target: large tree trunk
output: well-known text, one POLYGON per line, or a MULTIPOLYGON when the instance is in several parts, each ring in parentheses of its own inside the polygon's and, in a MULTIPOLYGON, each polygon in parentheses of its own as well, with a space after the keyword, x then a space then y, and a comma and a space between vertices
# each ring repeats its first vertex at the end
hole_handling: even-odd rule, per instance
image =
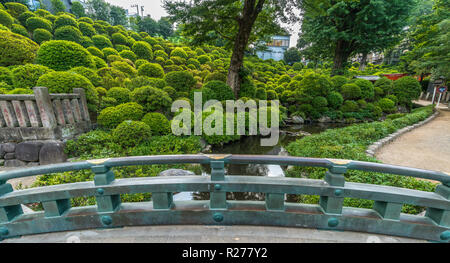
POLYGON ((335 52, 334 60, 334 64, 332 74, 335 75, 343 75, 344 73, 344 69, 350 54, 349 55, 348 49, 349 43, 345 41, 339 40, 336 45, 335 52))
POLYGON ((245 51, 247 47, 251 32, 254 24, 259 14, 262 10, 265 0, 259 0, 256 4, 256 0, 245 0, 242 16, 237 19, 238 21, 239 29, 235 39, 233 51, 231 58, 230 65, 227 78, 227 83, 233 90, 236 98, 238 98, 241 84, 240 72, 243 64, 245 51))

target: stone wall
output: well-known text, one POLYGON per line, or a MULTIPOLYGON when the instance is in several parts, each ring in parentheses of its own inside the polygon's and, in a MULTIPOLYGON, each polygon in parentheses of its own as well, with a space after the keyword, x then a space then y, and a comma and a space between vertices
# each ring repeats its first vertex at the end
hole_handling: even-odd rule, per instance
POLYGON ((60 163, 67 161, 67 157, 64 152, 64 144, 59 141, 28 141, 30 142, 12 143, 5 143, 0 145, 0 165, 7 167, 16 167, 33 166, 60 163))

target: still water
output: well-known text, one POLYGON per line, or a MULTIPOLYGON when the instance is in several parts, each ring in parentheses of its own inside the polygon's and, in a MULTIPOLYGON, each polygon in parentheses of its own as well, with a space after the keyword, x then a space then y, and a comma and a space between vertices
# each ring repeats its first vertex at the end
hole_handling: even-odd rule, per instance
MULTIPOLYGON (((252 136, 244 137, 239 141, 221 146, 213 147, 212 154, 233 154, 256 155, 281 155, 285 153, 285 149, 289 143, 301 138, 307 134, 314 134, 322 132, 328 129, 344 127, 346 124, 307 124, 305 125, 295 125, 282 128, 279 141, 277 145, 268 147, 264 147, 260 145, 261 140, 260 136, 252 136)), ((284 167, 277 165, 261 165, 257 164, 241 165, 233 165, 225 165, 225 174, 228 175, 266 176, 271 177, 285 177, 284 171, 288 167, 284 167)), ((227 200, 245 200, 264 201, 264 194, 260 193, 227 193, 227 200)), ((174 194, 174 201, 193 200, 209 200, 209 193, 199 193, 186 192, 174 194)), ((202 176, 208 176, 210 172, 210 165, 202 165, 202 176)), ((290 199, 295 198, 287 196, 287 201, 296 201, 290 199)))

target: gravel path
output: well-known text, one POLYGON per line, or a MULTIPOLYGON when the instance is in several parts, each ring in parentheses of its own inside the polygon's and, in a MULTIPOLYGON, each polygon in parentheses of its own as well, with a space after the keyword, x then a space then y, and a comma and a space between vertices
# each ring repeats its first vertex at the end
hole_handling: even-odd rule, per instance
POLYGON ((450 111, 439 109, 440 113, 437 118, 425 125, 401 136, 391 144, 385 146, 378 151, 374 157, 386 164, 390 164, 445 172, 450 174, 450 111))

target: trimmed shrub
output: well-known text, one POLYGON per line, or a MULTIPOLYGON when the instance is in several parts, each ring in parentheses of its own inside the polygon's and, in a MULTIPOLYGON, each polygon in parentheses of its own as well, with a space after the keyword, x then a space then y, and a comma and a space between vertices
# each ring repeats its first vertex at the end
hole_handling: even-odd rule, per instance
POLYGON ((254 98, 256 93, 256 88, 253 81, 249 78, 244 78, 243 83, 242 81, 241 86, 239 92, 239 97, 241 98, 245 97, 250 98, 254 98))
POLYGON ((334 90, 335 91, 340 91, 342 86, 345 84, 347 84, 349 80, 346 77, 338 75, 336 76, 334 76, 330 79, 333 84, 334 90))
POLYGON ((111 55, 114 55, 119 56, 119 53, 114 48, 108 47, 103 49, 102 48, 102 53, 103 53, 105 57, 107 57, 111 55))
POLYGON ((93 37, 97 33, 95 29, 91 24, 84 22, 79 22, 79 29, 82 33, 84 36, 93 37))
POLYGON ((36 86, 38 79, 43 75, 49 72, 54 71, 47 67, 40 65, 31 64, 27 64, 16 67, 11 71, 12 75, 12 81, 15 88, 30 89, 36 86))
POLYGON ((175 57, 171 57, 171 59, 174 63, 176 65, 185 65, 186 63, 186 59, 185 59, 181 57, 173 56, 175 57))
POLYGON ((75 67, 83 66, 89 68, 95 68, 95 64, 91 54, 84 48, 80 45, 76 43, 68 41, 62 40, 51 40, 53 41, 48 41, 42 44, 37 54, 37 63, 48 67, 55 70, 61 71, 68 70, 75 67))
POLYGON ((60 27, 67 26, 72 26, 76 28, 78 28, 78 23, 75 18, 72 17, 64 14, 65 15, 59 15, 54 22, 54 28, 56 29, 60 27))
POLYGON ((0 10, 0 24, 6 26, 6 27, 11 28, 12 25, 14 21, 13 17, 7 12, 3 10, 0 10))
POLYGON ((178 48, 173 49, 171 53, 170 54, 171 59, 173 57, 180 57, 184 59, 188 59, 188 56, 186 52, 181 48, 177 47, 178 48))
POLYGON ((127 46, 123 45, 116 45, 114 46, 116 50, 120 53, 121 51, 128 50, 126 51, 131 51, 131 48, 127 46))
POLYGON ((152 135, 158 135, 156 136, 170 134, 171 130, 171 126, 169 121, 163 114, 155 112, 151 113, 149 113, 144 116, 142 120, 142 122, 146 123, 151 129, 152 133, 152 135))
POLYGON ((137 58, 136 54, 130 50, 124 50, 119 53, 119 55, 123 58, 125 58, 131 60, 133 62, 135 62, 137 58))
POLYGON ((14 89, 8 92, 7 94, 33 94, 33 90, 29 89, 19 88, 15 88, 17 89, 14 89))
POLYGON ((28 38, 21 35, 6 31, 0 31, 0 66, 20 65, 34 62, 36 57, 36 53, 39 48, 38 44, 28 38))
POLYGON ((30 36, 26 28, 21 25, 17 24, 13 24, 11 28, 11 32, 18 34, 19 34, 26 37, 30 37, 30 36))
POLYGON ((379 100, 377 104, 381 108, 384 113, 392 113, 396 111, 395 103, 391 100, 387 98, 382 98, 384 99, 379 100))
POLYGON ((125 87, 132 91, 137 88, 143 87, 146 86, 151 86, 156 88, 161 89, 165 88, 167 84, 166 83, 163 79, 152 78, 145 76, 138 76, 134 78, 133 77, 130 81, 129 79, 125 81, 125 87))
POLYGON ((69 72, 73 72, 81 75, 85 77, 90 80, 91 83, 96 87, 100 86, 101 84, 101 78, 94 69, 92 69, 84 67, 76 67, 71 69, 70 68, 69 72))
POLYGON ((106 62, 102 59, 96 56, 93 56, 93 60, 97 69, 104 68, 102 67, 106 67, 108 66, 106 62))
POLYGON ((344 84, 341 88, 341 93, 345 99, 357 99, 361 98, 362 94, 361 89, 358 85, 351 83, 349 84, 344 84))
POLYGON ((8 3, 4 3, 4 5, 7 9, 8 13, 15 18, 17 18, 23 13, 28 11, 28 7, 27 6, 20 3, 12 2, 6 2, 8 3))
POLYGON ((154 56, 156 57, 160 57, 164 59, 165 60, 167 60, 169 57, 167 53, 162 50, 157 50, 154 52, 154 56))
POLYGON ((9 85, 12 85, 12 75, 10 70, 6 67, 0 67, 0 82, 3 82, 9 85))
POLYGON ((44 17, 48 15, 50 15, 52 14, 48 11, 44 9, 39 9, 35 11, 34 14, 41 17, 44 17))
POLYGON ((151 46, 146 42, 144 41, 138 41, 134 43, 132 47, 132 50, 136 55, 138 59, 152 60, 153 58, 153 54, 151 46))
POLYGON ((268 90, 266 91, 267 95, 267 99, 270 100, 277 100, 278 98, 278 94, 273 90, 268 90))
POLYGON ((126 88, 116 87, 114 87, 107 91, 106 96, 109 97, 113 98, 116 100, 117 104, 122 104, 130 102, 130 95, 131 91, 126 88))
POLYGON ((209 82, 210 81, 215 81, 213 80, 225 82, 227 81, 227 76, 219 72, 212 72, 214 73, 210 73, 205 77, 204 82, 205 83, 209 82))
POLYGON ((205 55, 202 55, 197 58, 199 62, 203 65, 208 63, 211 62, 211 58, 209 56, 205 55))
POLYGON ((343 97, 342 96, 339 92, 332 92, 328 95, 327 99, 329 106, 333 108, 334 109, 339 109, 342 105, 344 101, 343 97))
POLYGON ((196 68, 194 69, 199 69, 200 67, 200 62, 197 60, 193 58, 190 58, 189 60, 188 58, 187 65, 192 65, 196 68))
POLYGON ((81 43, 82 37, 83 36, 80 30, 72 26, 63 26, 58 28, 57 28, 54 33, 54 39, 59 40, 63 40, 75 42, 79 44, 81 43))
POLYGON ((33 40, 39 44, 42 44, 43 42, 52 40, 53 36, 52 36, 51 32, 48 31, 44 29, 40 28, 34 30, 33 35, 33 40))
POLYGON ((169 87, 170 86, 174 88, 179 92, 188 92, 193 88, 196 83, 196 82, 193 76, 190 72, 186 71, 173 71, 168 73, 167 73, 164 78, 164 79, 169 87))
POLYGON ((123 147, 134 147, 150 139, 152 134, 151 129, 146 123, 138 121, 124 121, 115 128, 112 132, 112 140, 123 147))
POLYGON ((160 64, 152 63, 145 63, 138 68, 138 74, 141 76, 145 76, 153 78, 164 78, 164 71, 160 64))
POLYGON ((312 106, 317 109, 321 108, 326 107, 328 106, 328 102, 326 98, 324 97, 322 97, 318 96, 320 97, 315 97, 312 101, 312 106))
POLYGON ((263 100, 267 100, 267 93, 265 89, 263 88, 258 88, 256 89, 255 98, 258 99, 263 100))
POLYGON ((101 50, 108 47, 112 48, 113 46, 110 40, 106 37, 102 35, 94 35, 92 38, 92 40, 95 46, 96 47, 101 50))
POLYGON ((102 59, 105 57, 103 52, 99 49, 95 47, 88 47, 87 50, 89 52, 94 56, 98 57, 102 59))
POLYGON ((326 97, 328 95, 333 84, 331 82, 328 77, 319 74, 313 73, 309 73, 311 74, 306 74, 302 80, 300 81, 299 86, 296 90, 296 92, 301 94, 300 97, 304 94, 308 96, 322 96, 326 97))
POLYGON ((384 93, 385 94, 387 95, 392 94, 393 90, 393 86, 394 82, 391 80, 385 77, 379 79, 375 82, 374 86, 382 89, 384 93))
POLYGON ((346 100, 341 108, 341 111, 344 112, 358 112, 359 110, 359 108, 358 103, 352 100, 348 100, 347 102, 346 100))
POLYGON ((27 11, 23 13, 18 17, 19 22, 20 20, 21 25, 26 26, 26 22, 28 18, 37 16, 32 12, 28 11, 27 11))
POLYGON ((163 90, 148 86, 144 86, 136 89, 132 91, 131 96, 131 100, 138 103, 143 106, 145 111, 150 112, 166 112, 170 108, 172 101, 169 95, 165 92, 163 90))
POLYGON ((97 73, 102 79, 102 83, 101 86, 108 90, 113 87, 121 87, 123 84, 126 77, 124 73, 114 68, 111 68, 105 67, 98 70, 97 73))
POLYGON ((301 71, 304 67, 303 63, 299 62, 295 62, 297 63, 294 63, 292 67, 293 69, 293 70, 297 71, 301 71))
POLYGON ((411 106, 412 102, 412 100, 418 99, 421 93, 421 87, 419 81, 418 81, 412 77, 407 76, 399 79, 394 82, 394 87, 393 94, 397 97, 398 101, 399 104, 402 105, 411 106))
POLYGON ((124 121, 128 120, 137 121, 141 120, 144 114, 142 106, 133 102, 122 104, 114 107, 109 107, 102 110, 99 115, 97 119, 98 124, 106 128, 113 129, 117 126, 124 121))
POLYGON ((112 43, 115 45, 123 45, 127 46, 129 44, 128 41, 127 37, 120 33, 115 33, 111 35, 112 43))
POLYGON ((73 88, 82 88, 85 90, 89 111, 95 112, 97 107, 98 101, 98 96, 97 92, 91 82, 85 77, 76 73, 70 72, 62 72, 54 71, 41 76, 37 82, 37 86, 46 87, 48 88, 50 93, 73 93, 73 88))
POLYGON ((136 76, 137 75, 137 71, 134 67, 130 66, 127 62, 120 61, 116 61, 111 63, 111 66, 116 69, 120 71, 126 75, 127 76, 132 78, 136 76))
POLYGON ((203 98, 203 102, 210 100, 226 101, 227 100, 234 100, 234 94, 231 88, 225 83, 221 81, 211 81, 204 84, 202 90, 203 98))
POLYGON ((374 87, 371 81, 363 79, 358 79, 353 83, 359 86, 361 90, 361 94, 363 99, 367 99, 371 100, 373 99, 375 94, 374 91, 374 87))
POLYGON ((166 87, 165 88, 164 86, 163 91, 167 92, 172 99, 173 100, 177 99, 176 98, 176 93, 177 93, 175 89, 169 86, 166 87))

